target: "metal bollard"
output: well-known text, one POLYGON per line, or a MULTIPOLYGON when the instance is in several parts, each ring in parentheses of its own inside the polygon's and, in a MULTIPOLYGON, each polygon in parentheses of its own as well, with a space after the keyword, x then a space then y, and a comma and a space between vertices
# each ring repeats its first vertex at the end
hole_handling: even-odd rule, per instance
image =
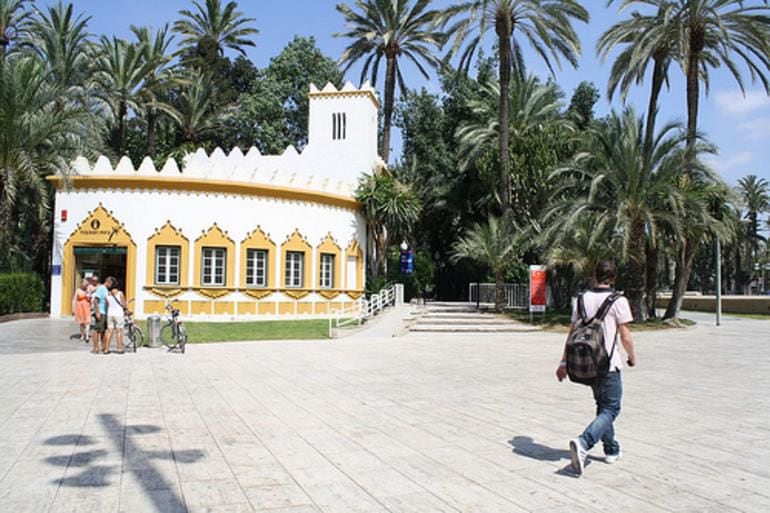
POLYGON ((161 346, 162 344, 160 336, 161 326, 161 317, 158 315, 153 315, 148 318, 147 322, 148 330, 148 346, 152 348, 156 348, 161 346))

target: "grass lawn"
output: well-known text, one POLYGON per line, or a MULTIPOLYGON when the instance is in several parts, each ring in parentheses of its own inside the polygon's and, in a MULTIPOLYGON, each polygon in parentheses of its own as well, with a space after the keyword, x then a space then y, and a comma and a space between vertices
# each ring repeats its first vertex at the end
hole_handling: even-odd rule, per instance
POLYGON ((183 322, 188 334, 188 343, 197 343, 243 341, 278 340, 299 340, 328 339, 328 320, 319 319, 315 320, 303 320, 240 322, 183 322))
MULTIPOLYGON (((568 333, 571 321, 571 313, 567 312, 551 311, 544 314, 533 314, 533 325, 542 326, 543 330, 568 333)), ((673 329, 678 329, 695 325, 695 322, 687 319, 680 319, 681 326, 676 326, 657 319, 655 320, 650 320, 640 324, 633 323, 629 325, 632 331, 651 331, 673 329)), ((529 324, 529 312, 516 311, 509 314, 517 321, 529 324)))

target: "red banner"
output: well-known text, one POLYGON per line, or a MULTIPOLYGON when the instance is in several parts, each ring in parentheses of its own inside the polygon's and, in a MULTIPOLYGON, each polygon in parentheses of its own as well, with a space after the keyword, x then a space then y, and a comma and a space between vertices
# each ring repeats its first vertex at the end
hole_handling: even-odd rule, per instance
POLYGON ((546 282, 546 266, 532 265, 529 267, 530 283, 530 312, 545 312, 547 299, 546 282))

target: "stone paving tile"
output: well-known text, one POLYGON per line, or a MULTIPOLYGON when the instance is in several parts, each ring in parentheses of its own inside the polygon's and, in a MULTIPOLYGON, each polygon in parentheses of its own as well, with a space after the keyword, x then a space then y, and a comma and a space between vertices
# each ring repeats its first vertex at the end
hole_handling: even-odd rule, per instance
POLYGON ((400 339, 349 339, 327 342, 193 345, 185 356, 147 350, 126 357, 89 355, 86 348, 59 340, 67 325, 38 320, 0 326, 0 503, 0 511, 211 512, 263 511, 272 513, 439 512, 549 513, 595 511, 752 513, 770 510, 770 446, 770 360, 758 357, 770 332, 770 323, 732 320, 719 329, 704 324, 690 330, 637 334, 640 367, 624 372, 624 408, 616 427, 626 455, 618 465, 604 465, 597 449, 584 477, 577 480, 568 468, 567 441, 582 430, 593 408, 588 388, 556 382, 552 374, 564 338, 549 333, 483 336, 411 336, 400 339), (21 330, 37 332, 19 339, 21 330))

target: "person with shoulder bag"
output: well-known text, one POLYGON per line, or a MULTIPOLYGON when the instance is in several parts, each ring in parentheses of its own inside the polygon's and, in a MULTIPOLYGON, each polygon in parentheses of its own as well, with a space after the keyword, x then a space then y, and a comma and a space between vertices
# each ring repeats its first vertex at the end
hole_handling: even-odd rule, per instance
POLYGON ((596 417, 585 429, 582 434, 569 442, 572 467, 578 476, 583 474, 588 453, 600 440, 603 445, 606 463, 615 463, 622 457, 621 444, 616 440, 613 422, 620 413, 622 394, 621 370, 623 366, 618 338, 627 354, 627 362, 630 367, 637 365, 633 340, 627 324, 633 321, 629 301, 614 289, 617 271, 614 264, 609 261, 600 261, 596 266, 594 275, 596 287, 579 295, 573 311, 571 329, 566 341, 563 355, 556 373, 557 378, 561 383, 567 376, 571 381, 591 386, 596 405, 596 417))

